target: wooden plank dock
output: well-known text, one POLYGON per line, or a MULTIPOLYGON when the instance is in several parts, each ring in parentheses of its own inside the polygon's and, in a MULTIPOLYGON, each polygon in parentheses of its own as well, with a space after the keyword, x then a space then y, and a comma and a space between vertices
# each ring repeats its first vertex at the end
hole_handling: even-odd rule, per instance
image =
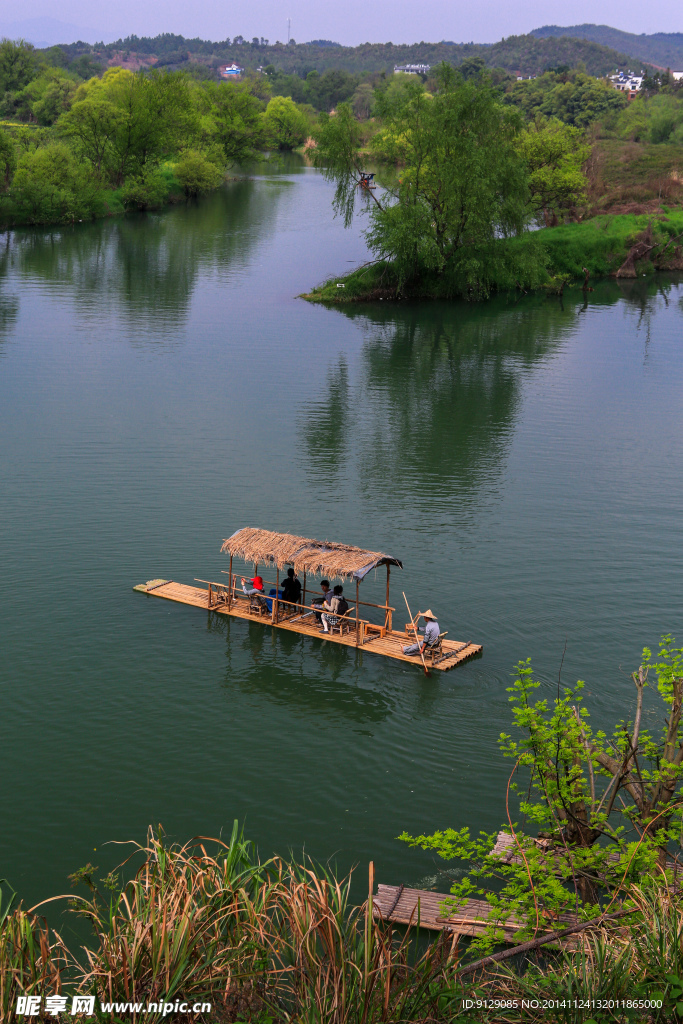
MULTIPOLYGON (((444 915, 442 909, 444 902, 453 899, 447 894, 426 890, 419 890, 398 886, 379 884, 377 893, 373 898, 373 915, 385 921, 432 930, 441 930, 465 936, 478 936, 484 933, 491 908, 485 900, 470 899, 455 911, 448 912, 444 915)), ((566 913, 542 923, 539 935, 577 924, 578 920, 575 914, 566 913)), ((515 944, 518 940, 517 936, 523 922, 511 913, 501 925, 505 943, 515 944)), ((575 936, 563 941, 563 945, 580 941, 575 936)))
MULTIPOLYGON (((272 619, 251 610, 249 599, 238 591, 232 593, 228 603, 226 590, 220 591, 221 584, 204 587, 192 586, 169 580, 156 579, 134 587, 135 591, 210 611, 222 615, 234 617, 289 631, 377 654, 422 667, 419 655, 413 656, 403 655, 402 646, 413 642, 413 635, 360 620, 358 633, 355 628, 345 633, 322 634, 314 615, 310 612, 272 619)), ((429 667, 442 671, 448 671, 482 652, 482 645, 467 641, 451 641, 444 638, 442 652, 429 667)))

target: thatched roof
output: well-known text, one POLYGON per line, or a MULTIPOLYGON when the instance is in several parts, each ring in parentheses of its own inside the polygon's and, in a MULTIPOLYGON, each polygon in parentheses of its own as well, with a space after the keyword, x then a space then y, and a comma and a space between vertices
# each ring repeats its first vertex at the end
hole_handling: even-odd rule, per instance
POLYGON ((252 528, 243 528, 224 541, 220 550, 250 562, 276 565, 281 569, 291 564, 297 572, 361 580, 375 567, 386 564, 403 567, 400 560, 379 552, 374 552, 335 542, 317 540, 252 528))

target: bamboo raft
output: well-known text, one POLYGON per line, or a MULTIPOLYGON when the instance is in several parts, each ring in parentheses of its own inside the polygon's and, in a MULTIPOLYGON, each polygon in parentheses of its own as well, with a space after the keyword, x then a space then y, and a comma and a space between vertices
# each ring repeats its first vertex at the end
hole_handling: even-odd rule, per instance
MULTIPOLYGON (((426 890, 419 890, 396 886, 379 884, 377 893, 373 898, 373 916, 385 921, 430 930, 440 930, 460 935, 474 937, 484 933, 491 910, 490 904, 483 900, 469 899, 455 911, 447 910, 445 916, 442 909, 445 902, 454 899, 447 894, 426 890)), ((504 943, 514 944, 518 941, 517 937, 523 922, 511 913, 504 921, 495 926, 501 930, 504 943)), ((551 920, 542 920, 539 935, 577 924, 579 920, 575 914, 568 913, 559 915, 551 920)), ((562 945, 572 945, 579 942, 578 936, 564 939, 562 945)))
POLYGON ((355 599, 343 614, 332 615, 329 608, 324 609, 327 615, 331 615, 330 632, 323 635, 328 642, 365 650, 411 664, 430 666, 442 671, 447 671, 481 653, 482 646, 473 642, 447 640, 445 632, 420 654, 404 655, 402 647, 415 643, 420 612, 400 631, 393 628, 394 607, 389 604, 390 566, 404 567, 396 557, 336 542, 323 541, 253 528, 242 528, 222 543, 221 551, 230 555, 229 570, 220 570, 229 578, 222 582, 194 579, 202 588, 163 579, 156 579, 134 587, 136 591, 230 616, 317 638, 322 637, 318 617, 323 605, 307 603, 307 581, 311 574, 355 582, 355 599), (386 566, 386 598, 384 604, 360 601, 359 586, 372 570, 386 566), (238 574, 233 572, 233 558, 253 564, 257 584, 252 597, 237 587, 238 574), (282 599, 280 572, 286 567, 299 583, 296 601, 282 599), (266 590, 258 571, 259 563, 275 568, 276 580, 264 582, 271 590, 266 590), (368 608, 380 613, 381 621, 376 623, 360 615, 360 608, 368 608), (302 592, 299 574, 303 579, 302 592))
MULTIPOLYGON (((250 610, 250 600, 236 586, 238 577, 232 579, 233 600, 227 602, 228 585, 206 581, 206 587, 192 586, 168 580, 157 579, 134 587, 135 591, 214 612, 218 614, 255 622, 281 629, 378 654, 421 667, 420 656, 403 655, 402 647, 413 641, 412 634, 358 619, 358 640, 355 627, 356 619, 351 618, 349 631, 342 633, 321 634, 312 609, 297 605, 294 615, 284 607, 285 602, 272 600, 273 606, 279 606, 271 618, 250 610)), ((446 672, 482 652, 482 646, 474 643, 443 640, 442 654, 435 659, 433 667, 446 672)), ((386 606, 372 606, 384 611, 386 606)))

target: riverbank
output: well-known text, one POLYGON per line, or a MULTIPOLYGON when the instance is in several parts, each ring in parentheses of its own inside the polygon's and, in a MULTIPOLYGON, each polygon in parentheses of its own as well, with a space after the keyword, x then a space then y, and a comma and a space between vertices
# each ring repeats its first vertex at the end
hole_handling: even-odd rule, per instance
POLYGON ((504 1005, 508 1024, 543 1024, 548 1006, 573 1006, 577 1012, 563 1019, 579 1022, 609 1019, 595 1012, 595 1002, 623 1010, 617 1019, 635 1022, 674 1021, 683 987, 677 955, 683 912, 665 885, 623 888, 624 903, 579 935, 573 949, 558 952, 554 945, 516 946, 517 957, 501 965, 493 958, 478 959, 459 932, 446 932, 425 944, 418 926, 398 931, 373 911, 374 873, 370 866, 368 898, 361 906, 351 903, 349 879, 317 865, 273 858, 263 863, 235 823, 230 841, 203 839, 181 847, 151 830, 146 845, 131 844, 135 875, 124 882, 117 871, 102 877, 91 863, 69 877, 84 888, 65 910, 90 925, 85 945, 67 941, 32 911, 6 905, 0 924, 0 966, 4 983, 0 1000, 0 1024, 9 1024, 22 1000, 33 999, 38 1011, 65 1013, 76 999, 91 1000, 90 1014, 102 1019, 114 1012, 125 1021, 135 1002, 151 1024, 167 1019, 282 1024, 294 1020, 318 1020, 449 1024, 465 1020, 460 1011, 467 1005, 467 1021, 488 1023, 492 1005, 504 1005))
POLYGON ((91 175, 82 173, 67 148, 58 144, 37 152, 32 174, 21 177, 17 173, 14 186, 9 194, 0 195, 0 230, 28 227, 44 227, 103 219, 133 211, 159 210, 215 190, 228 179, 226 172, 204 159, 201 154, 186 154, 173 161, 169 161, 143 174, 129 177, 117 188, 101 184, 91 175), (40 161, 44 153, 47 159, 40 161))
MULTIPOLYGON (((547 228, 496 243, 504 254, 523 257, 526 251, 543 249, 544 269, 538 281, 538 289, 559 292, 572 281, 585 280, 586 270, 590 279, 613 277, 632 278, 660 271, 683 270, 683 211, 661 207, 657 213, 649 215, 624 214, 599 216, 586 221, 547 228)), ((357 268, 347 274, 329 279, 302 297, 309 301, 335 304, 403 298, 440 299, 472 297, 472 292, 455 287, 452 281, 437 274, 402 285, 391 262, 377 261, 357 268)), ((515 286, 504 273, 507 260, 499 260, 502 272, 494 279, 492 291, 509 291, 515 286)))

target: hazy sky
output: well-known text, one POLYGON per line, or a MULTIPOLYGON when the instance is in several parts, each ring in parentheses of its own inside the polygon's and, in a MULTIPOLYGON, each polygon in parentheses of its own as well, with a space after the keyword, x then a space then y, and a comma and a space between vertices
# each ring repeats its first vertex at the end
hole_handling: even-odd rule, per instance
POLYGON ((309 0, 165 0, 58 0, 23 0, 21 7, 13 0, 0 0, 0 25, 31 18, 53 18, 92 30, 89 35, 107 39, 131 33, 151 35, 166 31, 216 40, 241 34, 246 37, 263 36, 271 40, 286 40, 288 14, 292 21, 292 36, 299 42, 325 37, 351 46, 366 41, 416 42, 441 40, 491 42, 547 24, 571 25, 585 22, 602 23, 636 33, 683 31, 683 3, 679 0, 576 0, 571 4, 557 0, 524 0, 520 3, 480 0, 470 3, 436 0, 420 3, 415 0, 338 0, 334 3, 309 0))

